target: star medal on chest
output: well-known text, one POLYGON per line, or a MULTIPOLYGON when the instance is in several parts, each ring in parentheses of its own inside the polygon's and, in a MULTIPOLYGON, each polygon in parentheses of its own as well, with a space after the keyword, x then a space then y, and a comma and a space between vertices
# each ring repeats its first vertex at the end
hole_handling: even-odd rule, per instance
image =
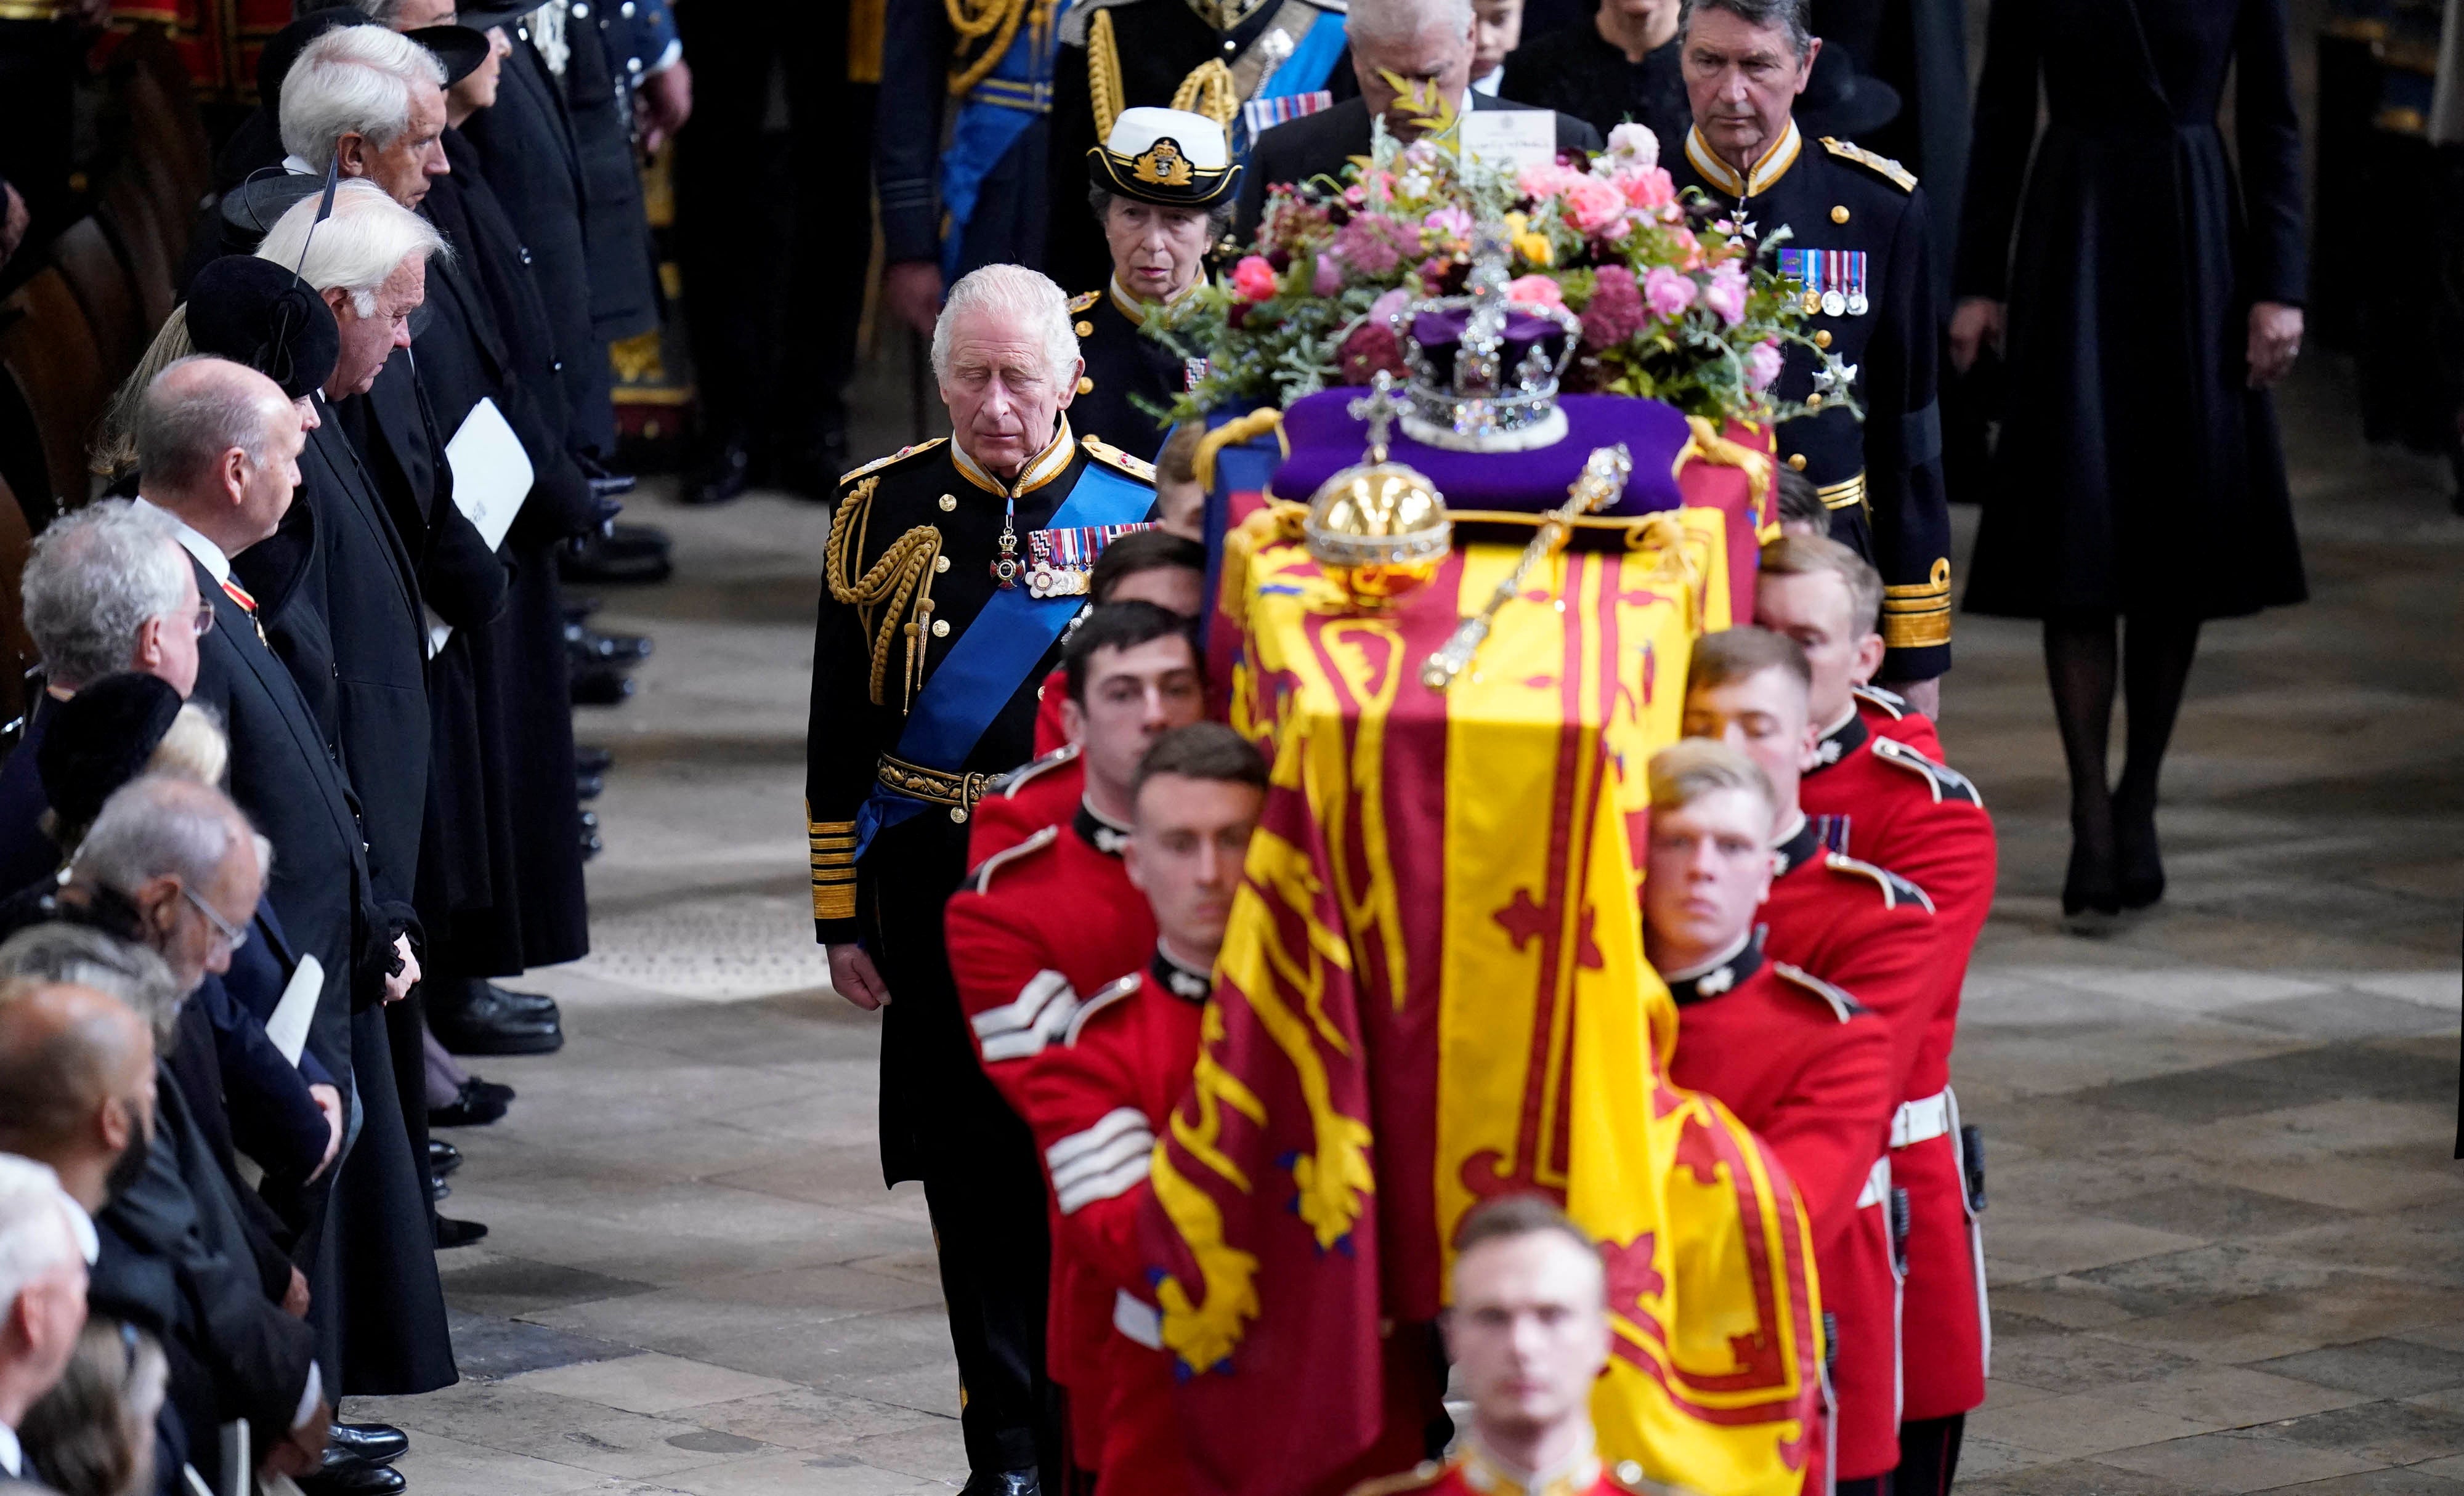
POLYGON ((1003 523, 998 541, 999 554, 990 563, 990 573, 998 587, 1004 590, 1017 588, 1023 568, 1018 553, 1018 542, 1014 516, 1015 500, 1011 498, 1005 501, 1003 523))

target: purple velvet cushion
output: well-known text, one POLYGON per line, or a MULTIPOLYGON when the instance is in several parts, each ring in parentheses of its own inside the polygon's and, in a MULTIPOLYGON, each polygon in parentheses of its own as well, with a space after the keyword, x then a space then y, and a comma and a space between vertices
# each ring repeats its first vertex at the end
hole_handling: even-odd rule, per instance
MULTIPOLYGON (((1568 395, 1557 403, 1568 418, 1569 435, 1551 447, 1521 451, 1472 453, 1429 447, 1404 436, 1398 422, 1392 431, 1389 456, 1430 476, 1451 509, 1542 513, 1561 504, 1594 449, 1625 442, 1635 465, 1621 500, 1604 513, 1628 517, 1675 508, 1683 501, 1672 469, 1690 433, 1683 415, 1665 403, 1621 396, 1568 395)), ((1283 428, 1291 451, 1272 477, 1272 492, 1278 498, 1306 503, 1331 474, 1364 459, 1368 424, 1348 414, 1346 407, 1364 392, 1348 386, 1305 397, 1285 410, 1283 428)))

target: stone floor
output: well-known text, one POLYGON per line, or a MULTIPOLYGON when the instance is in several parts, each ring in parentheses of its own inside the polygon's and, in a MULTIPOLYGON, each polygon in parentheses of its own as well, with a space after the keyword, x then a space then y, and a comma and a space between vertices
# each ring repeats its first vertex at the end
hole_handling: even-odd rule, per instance
MULTIPOLYGON (((2031 627, 1964 619, 1944 737, 1988 795, 2003 833, 1999 899, 1971 975, 1957 1070, 1966 1111, 1988 1134, 1996 1375, 1989 1405, 1971 1419, 1962 1488, 1985 1496, 2300 1491, 2313 1496, 2464 1496, 2464 1165, 2454 1161, 2464 831, 2464 718, 2457 667, 2464 533, 2431 467, 2359 447, 2343 370, 2308 364, 2286 400, 2315 602, 2211 629, 2181 726, 2164 822, 2174 891, 2161 912, 2103 940, 2058 933, 2064 787, 2031 627)), ((830 996, 805 923, 798 818, 810 622, 823 515, 771 495, 712 512, 679 511, 654 495, 636 506, 675 534, 680 576, 663 587, 608 593, 605 624, 654 632, 659 647, 630 705, 584 715, 583 736, 618 751, 602 812, 608 849, 591 868, 595 955, 534 981, 564 1001, 571 1042, 558 1057, 486 1065, 523 1092, 507 1121, 456 1137, 469 1155, 448 1210, 490 1223, 488 1243, 442 1258, 465 1381, 444 1394, 355 1406, 414 1432, 404 1470, 428 1496, 539 1496, 572 1491, 750 1496, 944 1488, 964 1479, 927 1222, 914 1188, 882 1191, 872 1150, 876 1024, 830 996)), ((867 411, 866 436, 894 446, 904 409, 867 411)))

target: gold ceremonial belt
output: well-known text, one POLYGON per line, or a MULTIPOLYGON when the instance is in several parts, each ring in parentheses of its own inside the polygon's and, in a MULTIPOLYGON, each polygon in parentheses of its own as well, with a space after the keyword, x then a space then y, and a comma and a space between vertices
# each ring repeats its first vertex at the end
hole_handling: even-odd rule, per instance
POLYGON ((1819 487, 1816 492, 1826 509, 1835 511, 1852 507, 1863 506, 1866 501, 1866 475, 1861 471, 1850 478, 1819 487))
POLYGON ((973 806, 984 796, 996 776, 979 773, 956 774, 913 764, 885 754, 880 759, 876 776, 882 787, 916 800, 948 806, 951 821, 964 824, 973 806))

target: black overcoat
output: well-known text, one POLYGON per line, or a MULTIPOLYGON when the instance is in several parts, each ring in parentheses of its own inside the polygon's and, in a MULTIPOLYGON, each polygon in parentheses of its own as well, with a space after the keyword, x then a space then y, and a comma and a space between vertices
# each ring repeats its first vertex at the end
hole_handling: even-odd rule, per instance
POLYGON ((1959 295, 2008 300, 2006 412, 1965 603, 1973 611, 2033 618, 2071 611, 2233 617, 2306 595, 2271 396, 2246 388, 2247 312, 2255 300, 2300 304, 2304 287, 2299 132, 2287 52, 2286 0, 1997 0, 1991 13, 1956 278, 1959 295), (2216 121, 2228 71, 2235 75, 2238 182, 2216 121), (2040 85, 2049 121, 2036 130, 2040 85))
POLYGON ((1067 409, 1072 428, 1083 435, 1100 439, 1142 460, 1153 460, 1171 427, 1152 412, 1170 408, 1185 390, 1190 371, 1182 355, 1140 331, 1146 309, 1133 299, 1124 298, 1109 283, 1104 290, 1073 298, 1070 304, 1084 369, 1078 391, 1067 409))
MULTIPOLYGON (((1234 234, 1244 242, 1254 236, 1262 213, 1265 188, 1271 185, 1306 182, 1319 175, 1339 176, 1352 157, 1369 154, 1373 130, 1366 103, 1357 95, 1318 112, 1271 128, 1259 136, 1241 185, 1234 234)), ((1558 149, 1602 150, 1603 137, 1586 121, 1561 111, 1554 120, 1558 149)), ((1527 108, 1522 103, 1466 91, 1465 107, 1482 111, 1527 108)))

